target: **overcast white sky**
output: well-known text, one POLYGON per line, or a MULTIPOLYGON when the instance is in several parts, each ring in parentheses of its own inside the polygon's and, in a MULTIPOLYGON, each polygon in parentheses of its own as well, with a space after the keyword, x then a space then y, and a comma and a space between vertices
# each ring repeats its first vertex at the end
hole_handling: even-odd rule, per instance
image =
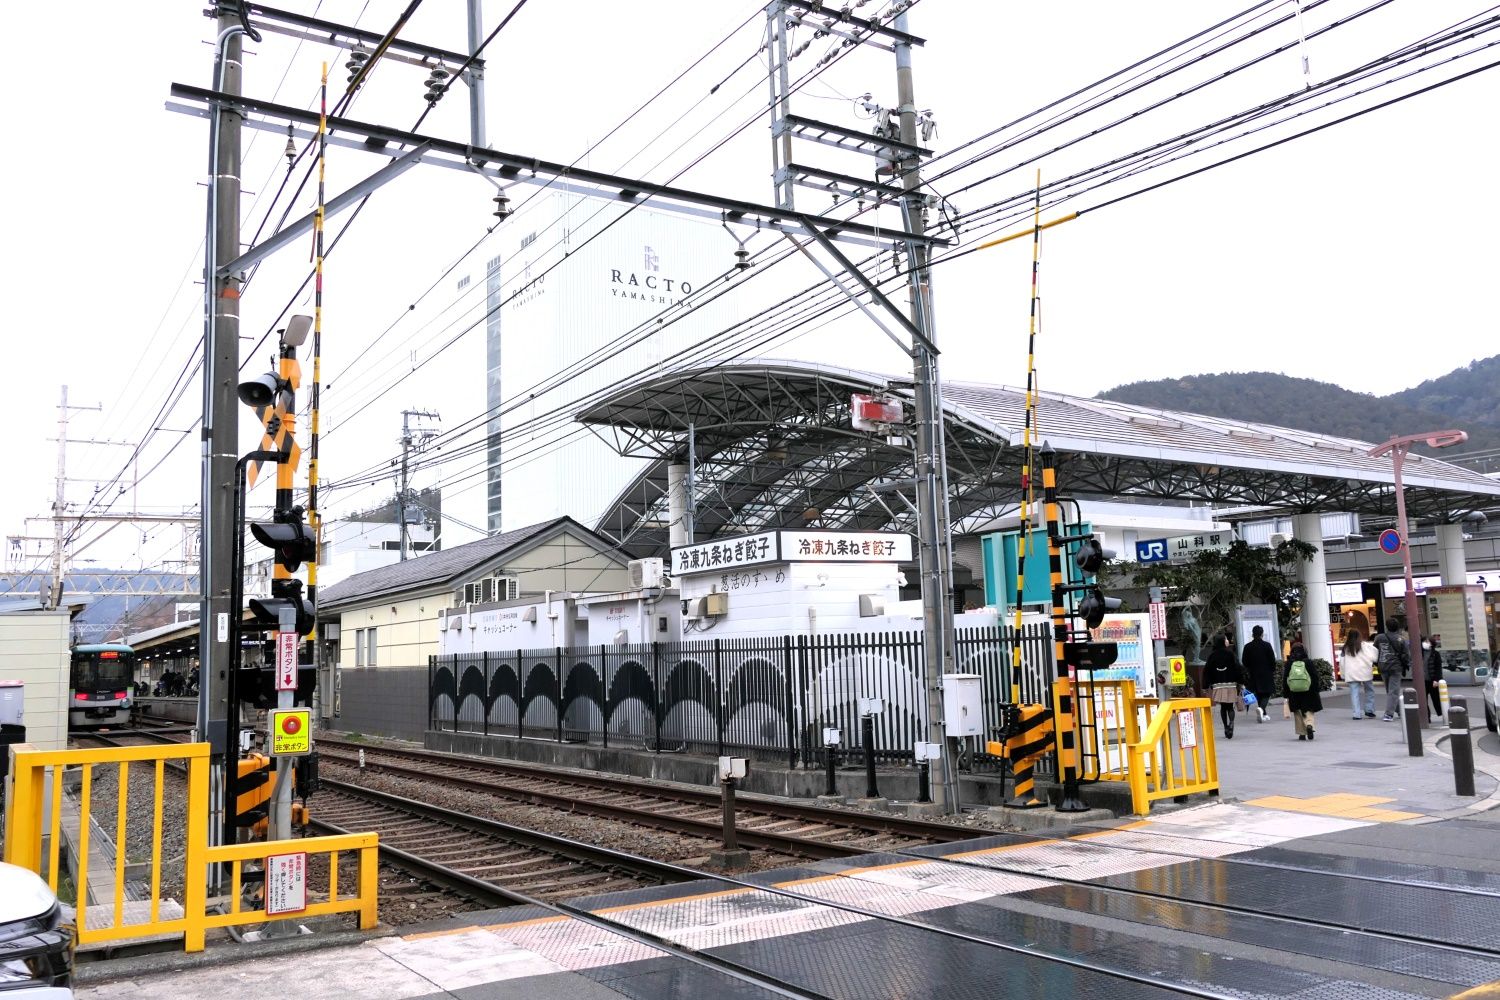
MULTIPOLYGON (((1487 73, 1074 221, 1047 233, 1042 278, 1041 384, 1052 390, 1088 395, 1126 381, 1226 370, 1275 370, 1375 393, 1393 392, 1495 352, 1492 232, 1497 221, 1496 140, 1485 110, 1494 106, 1500 73, 1487 73)), ((0 66, 13 144, 0 166, 7 202, 5 293, 10 392, 21 420, 0 511, 5 534, 23 534, 23 518, 48 514, 53 493, 58 388, 103 410, 74 413, 72 436, 138 442, 200 337, 206 122, 163 110, 172 81, 209 85, 211 24, 191 2, 114 7, 72 51, 51 43, 81 36, 56 5, 22 5, 8 14, 15 37, 34 39, 0 66)), ((677 73, 749 17, 750 23, 686 80, 584 161, 596 168, 663 180, 755 113, 767 93, 754 56, 765 21, 743 0, 675 8, 604 0, 531 0, 487 53, 490 145, 564 162, 577 157, 677 73), (749 58, 715 95, 708 90, 749 58)), ((376 196, 328 262, 324 357, 329 425, 323 475, 337 479, 393 453, 402 407, 438 408, 450 427, 483 408, 482 333, 477 329, 368 408, 368 398, 478 316, 454 282, 467 273, 480 285, 489 243, 443 279, 443 271, 485 233, 493 190, 480 178, 420 167, 376 196), (357 353, 395 322, 396 328, 347 372, 357 353)), ((1250 6, 1250 0, 1031 3, 919 0, 910 28, 930 41, 915 57, 917 104, 935 112, 940 153, 1250 6)), ((936 312, 947 377, 1018 384, 1024 377, 1031 244, 1026 239, 938 268, 936 312)), ((1300 52, 1289 53, 1038 163, 1048 180, 1300 89, 1300 52)), ((1479 13, 1479 3, 1397 0, 1306 45, 1317 82, 1479 13)), ((943 193, 983 176, 1297 37, 1290 21, 1214 60, 933 187, 943 193)), ((246 92, 305 107, 315 99, 319 60, 333 60, 332 85, 342 87, 344 53, 270 33, 247 60, 246 92)), ((858 127, 853 96, 895 104, 891 57, 873 50, 844 60, 797 97, 794 112, 858 127)), ((676 183, 767 204, 772 202, 765 115, 676 183)), ((165 511, 197 504, 197 435, 159 432, 141 458, 140 506, 165 511)), ((896 371, 901 361, 868 326, 852 321, 766 351, 896 371)), ((263 266, 243 299, 246 355, 292 295, 308 264, 302 245, 263 266)), ((408 128, 421 111, 422 71, 392 63, 376 74, 350 116, 408 128)), ((1500 47, 1141 178, 1136 186, 1492 61, 1500 47)), ((245 158, 246 224, 253 232, 285 170, 281 138, 260 133, 245 158)), ((88 552, 108 565, 153 565, 176 554, 177 531, 125 529, 88 552)), ((119 469, 129 449, 79 444, 69 451, 69 501, 82 504, 119 469)), ((384 31, 406 0, 286 0, 286 7, 384 31)), ((455 49, 465 45, 461 0, 426 0, 403 36, 455 49)), ((951 198, 961 212, 1026 190, 1034 165, 951 198)), ((467 126, 466 95, 456 87, 423 130, 462 140, 467 126)), ((376 158, 335 149, 329 164, 330 194, 378 167, 376 158)), ((810 283, 808 268, 768 270, 744 308, 810 283)), ((1328 0, 1305 15, 1309 31, 1368 7, 1370 0, 1328 0)), ((200 413, 197 377, 160 425, 187 430, 200 413)), ((335 497, 348 510, 380 501, 388 483, 335 497)), ((1122 182, 1047 213, 1087 207, 1131 188, 1122 182)), ((1452 55, 1500 40, 1500 31, 1447 51, 1452 55)), ((488 0, 487 30, 512 6, 488 0)), ((820 212, 827 203, 810 195, 798 206, 820 212)), ((828 48, 815 42, 799 69, 828 48)))

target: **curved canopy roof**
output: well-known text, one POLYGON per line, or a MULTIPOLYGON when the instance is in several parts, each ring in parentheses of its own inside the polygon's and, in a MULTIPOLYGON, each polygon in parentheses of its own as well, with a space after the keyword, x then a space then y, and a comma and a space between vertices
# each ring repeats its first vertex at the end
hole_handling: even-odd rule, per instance
MULTIPOLYGON (((685 461, 690 427, 696 452, 697 539, 777 527, 910 528, 911 446, 851 428, 851 394, 884 393, 903 402, 909 425, 913 413, 911 379, 802 362, 759 361, 674 371, 623 388, 590 404, 576 417, 623 454, 651 460, 600 519, 596 529, 637 551, 660 551, 668 545, 667 466, 685 461)), ((1036 403, 1038 435, 1058 452, 1059 484, 1066 495, 1212 504, 1261 511, 1346 511, 1391 516, 1395 508, 1391 461, 1369 457, 1370 443, 1273 426, 1043 392, 1036 403)), ((943 388, 951 518, 955 532, 966 530, 1018 503, 1025 406, 1024 390, 945 380, 943 388)), ((1429 456, 1410 455, 1403 472, 1410 516, 1448 521, 1500 502, 1500 482, 1429 456)))

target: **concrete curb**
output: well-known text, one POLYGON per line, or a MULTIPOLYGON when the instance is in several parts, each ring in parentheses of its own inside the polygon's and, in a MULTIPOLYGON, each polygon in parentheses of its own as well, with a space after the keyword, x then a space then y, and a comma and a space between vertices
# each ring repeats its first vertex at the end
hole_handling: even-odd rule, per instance
POLYGON ((226 938, 211 940, 203 952, 187 953, 179 951, 146 953, 123 958, 84 962, 75 966, 73 980, 75 986, 97 985, 134 977, 220 966, 358 944, 398 934, 397 928, 382 924, 372 931, 342 930, 242 944, 226 938))

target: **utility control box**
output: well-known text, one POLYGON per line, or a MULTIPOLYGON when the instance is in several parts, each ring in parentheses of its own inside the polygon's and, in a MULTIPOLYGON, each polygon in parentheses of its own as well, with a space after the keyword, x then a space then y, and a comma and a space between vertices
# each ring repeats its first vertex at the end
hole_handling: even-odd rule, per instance
POLYGON ((983 707, 981 676, 977 674, 945 673, 942 677, 942 687, 945 731, 948 737, 980 736, 984 734, 983 707))

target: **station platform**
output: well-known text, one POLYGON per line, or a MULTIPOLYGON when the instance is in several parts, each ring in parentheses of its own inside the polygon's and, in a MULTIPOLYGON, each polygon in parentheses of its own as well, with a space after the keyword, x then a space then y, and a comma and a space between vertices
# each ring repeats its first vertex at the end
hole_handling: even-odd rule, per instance
POLYGON ((1067 828, 1046 836, 1010 834, 765 872, 575 900, 577 916, 529 906, 471 915, 466 919, 280 959, 207 963, 175 971, 160 961, 123 978, 79 986, 80 998, 263 998, 269 994, 333 1000, 356 996, 528 1000, 629 998, 892 997, 915 998, 1069 997, 1120 1000, 1174 996, 1387 1000, 1451 996, 1499 982, 1500 824, 1492 812, 1459 819, 1402 820, 1329 815, 1226 801, 1185 809, 1141 821, 1067 828))

